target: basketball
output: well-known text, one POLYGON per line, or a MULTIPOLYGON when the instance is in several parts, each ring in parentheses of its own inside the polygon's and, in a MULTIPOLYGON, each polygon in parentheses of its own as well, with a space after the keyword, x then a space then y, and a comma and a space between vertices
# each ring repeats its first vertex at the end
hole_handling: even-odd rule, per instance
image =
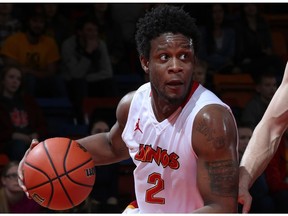
POLYGON ((57 137, 47 139, 41 142, 32 149, 27 156, 23 164, 23 168, 24 184, 32 199, 34 200, 42 206, 54 210, 66 210, 76 206, 83 202, 88 196, 92 190, 96 176, 94 163, 90 154, 87 150, 75 141, 68 138, 57 137))

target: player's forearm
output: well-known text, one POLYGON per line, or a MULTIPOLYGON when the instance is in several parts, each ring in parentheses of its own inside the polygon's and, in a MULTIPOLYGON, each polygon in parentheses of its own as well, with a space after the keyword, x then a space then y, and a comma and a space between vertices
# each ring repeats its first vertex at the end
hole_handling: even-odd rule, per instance
MULTIPOLYGON (((91 154, 93 159, 95 163, 95 165, 105 165, 115 163, 124 160, 128 159, 130 156, 128 150, 128 149, 125 144, 115 131, 107 133, 101 133, 93 135, 77 140, 77 142, 85 148, 86 148, 89 153, 91 154)), ((111 130, 113 130, 113 126, 111 130)))
POLYGON ((261 123, 257 125, 241 160, 240 167, 240 180, 239 185, 241 186, 250 188, 255 181, 262 173, 265 169, 275 153, 278 147, 281 138, 281 134, 274 134, 271 132, 271 128, 267 127, 266 123, 261 123))
POLYGON ((109 164, 120 161, 120 160, 111 147, 108 137, 106 133, 100 133, 102 134, 97 134, 93 135, 77 140, 77 142, 85 148, 91 154, 93 159, 95 163, 95 165, 102 165, 109 164))

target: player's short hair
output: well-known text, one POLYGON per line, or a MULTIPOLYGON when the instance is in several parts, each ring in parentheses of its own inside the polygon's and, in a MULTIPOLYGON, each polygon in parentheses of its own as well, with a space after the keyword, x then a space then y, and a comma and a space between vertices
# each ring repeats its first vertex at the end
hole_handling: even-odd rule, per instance
POLYGON ((191 17, 188 13, 184 11, 182 7, 178 7, 173 5, 166 4, 153 8, 148 12, 147 12, 144 17, 140 18, 136 26, 137 29, 135 37, 137 48, 138 53, 148 59, 151 47, 150 42, 154 39, 160 36, 161 34, 170 32, 175 34, 180 33, 187 37, 192 39, 193 47, 195 53, 197 53, 199 44, 199 36, 200 34, 195 22, 195 19, 191 17))

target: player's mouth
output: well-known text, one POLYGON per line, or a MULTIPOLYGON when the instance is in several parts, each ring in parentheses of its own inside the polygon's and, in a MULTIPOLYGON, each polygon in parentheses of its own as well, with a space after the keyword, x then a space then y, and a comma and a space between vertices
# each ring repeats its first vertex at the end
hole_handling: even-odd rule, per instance
POLYGON ((184 82, 183 82, 180 80, 173 80, 166 83, 166 84, 169 88, 173 89, 177 89, 183 86, 184 82))

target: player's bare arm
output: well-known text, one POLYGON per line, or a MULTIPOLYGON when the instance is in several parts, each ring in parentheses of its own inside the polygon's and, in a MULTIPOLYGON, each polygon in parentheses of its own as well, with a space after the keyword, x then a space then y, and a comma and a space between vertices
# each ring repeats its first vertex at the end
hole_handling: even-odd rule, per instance
POLYGON ((262 119, 256 127, 251 138, 241 162, 240 166, 245 168, 251 177, 251 181, 249 184, 249 188, 257 178, 264 170, 275 153, 277 149, 282 135, 287 128, 288 114, 288 102, 286 99, 288 91, 288 68, 286 64, 284 76, 281 84, 275 93, 268 107, 264 114, 262 119), (254 157, 258 157, 256 161, 254 161, 254 157), (257 148, 253 147, 257 144, 257 148))
POLYGON ((116 122, 108 133, 101 133, 89 136, 82 139, 77 140, 80 144, 86 148, 92 155, 96 165, 100 165, 109 164, 121 161, 130 158, 129 154, 128 149, 126 145, 122 139, 121 135, 124 129, 126 123, 130 105, 132 97, 133 97, 133 93, 129 93, 123 97, 119 103, 117 108, 116 115, 117 120, 116 122))
POLYGON ((281 83, 279 87, 275 93, 261 120, 256 127, 251 138, 243 156, 240 165, 239 195, 238 199, 239 203, 243 204, 243 212, 245 213, 249 212, 252 199, 248 191, 255 181, 261 174, 265 169, 275 153, 277 149, 282 135, 287 130, 288 112, 288 101, 286 100, 288 91, 288 65, 286 64, 284 75, 281 83))
POLYGON ((237 130, 234 119, 228 109, 219 105, 207 105, 196 116, 193 128, 193 135, 192 142, 193 148, 198 157, 197 170, 197 183, 204 202, 204 207, 197 210, 197 213, 204 212, 218 213, 237 212, 238 180, 238 165, 237 142, 237 130))

